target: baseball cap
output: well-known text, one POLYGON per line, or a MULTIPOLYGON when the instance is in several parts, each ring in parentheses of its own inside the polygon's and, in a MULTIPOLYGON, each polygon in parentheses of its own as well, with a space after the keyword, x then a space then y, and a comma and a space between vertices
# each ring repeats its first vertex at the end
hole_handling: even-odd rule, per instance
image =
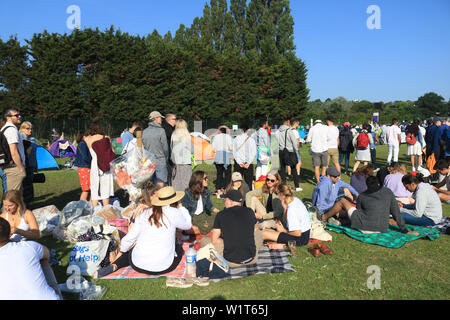
POLYGON ((337 177, 341 175, 341 174, 337 169, 336 167, 332 166, 333 167, 328 167, 326 170, 326 175, 329 175, 333 177, 337 177))
POLYGON ((345 121, 343 125, 345 126, 343 127, 349 127, 350 125, 351 124, 347 121, 346 122, 345 121))
POLYGON ((226 194, 223 194, 219 197, 223 199, 228 198, 233 201, 236 202, 242 202, 243 200, 243 198, 241 192, 237 190, 231 189, 233 190, 229 190, 226 194))
POLYGON ((434 124, 435 123, 439 121, 442 122, 442 119, 439 117, 434 117, 433 120, 434 124))
POLYGON ((160 112, 156 111, 152 111, 149 116, 149 120, 152 120, 157 118, 159 117, 164 118, 166 117, 162 116, 160 112))
POLYGON ((242 181, 243 179, 243 178, 240 172, 233 172, 232 176, 232 180, 233 182, 238 181, 242 181))
POLYGON ((314 124, 318 123, 322 123, 323 122, 319 119, 318 119, 314 121, 314 124))

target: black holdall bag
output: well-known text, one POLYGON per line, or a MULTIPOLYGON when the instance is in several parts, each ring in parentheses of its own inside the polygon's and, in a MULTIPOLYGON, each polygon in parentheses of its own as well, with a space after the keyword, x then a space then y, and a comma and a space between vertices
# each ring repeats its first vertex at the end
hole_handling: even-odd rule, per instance
POLYGON ((287 129, 285 135, 285 146, 283 150, 281 150, 280 155, 280 157, 286 165, 290 166, 294 166, 296 165, 298 161, 297 156, 295 152, 289 152, 287 148, 287 134, 290 129, 287 129))
POLYGON ((9 144, 4 133, 7 129, 11 127, 12 126, 7 126, 7 127, 3 129, 0 133, 0 167, 4 168, 11 164, 13 160, 11 154, 9 146, 9 144))

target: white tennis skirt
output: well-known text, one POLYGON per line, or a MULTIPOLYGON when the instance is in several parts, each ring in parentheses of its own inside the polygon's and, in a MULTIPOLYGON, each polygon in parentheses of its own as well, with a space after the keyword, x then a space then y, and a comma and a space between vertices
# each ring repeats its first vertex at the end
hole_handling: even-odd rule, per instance
POLYGON ((413 145, 407 145, 407 155, 422 155, 422 147, 419 141, 418 141, 413 145))

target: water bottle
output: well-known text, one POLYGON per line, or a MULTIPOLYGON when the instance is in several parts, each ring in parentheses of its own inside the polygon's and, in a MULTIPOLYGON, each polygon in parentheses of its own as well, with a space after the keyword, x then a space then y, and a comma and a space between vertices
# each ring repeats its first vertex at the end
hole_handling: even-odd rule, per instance
POLYGON ((196 255, 197 251, 194 249, 193 244, 191 244, 186 254, 186 267, 187 275, 192 277, 196 277, 196 255))

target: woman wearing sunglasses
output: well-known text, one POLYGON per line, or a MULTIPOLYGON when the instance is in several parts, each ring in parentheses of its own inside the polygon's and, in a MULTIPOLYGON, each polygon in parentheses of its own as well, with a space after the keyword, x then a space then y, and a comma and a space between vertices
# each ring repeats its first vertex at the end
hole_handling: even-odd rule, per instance
POLYGON ((277 171, 273 170, 268 173, 265 184, 261 187, 247 193, 245 198, 247 207, 251 208, 255 213, 256 218, 262 223, 261 225, 262 229, 275 227, 276 220, 282 220, 283 212, 283 208, 279 198, 277 188, 281 181, 281 176, 277 171))
POLYGON ((182 204, 189 212, 193 220, 193 232, 197 233, 207 233, 211 229, 207 227, 212 224, 214 219, 211 216, 211 212, 218 213, 219 211, 212 203, 210 198, 211 194, 210 190, 208 188, 208 178, 205 172, 200 170, 192 173, 192 175, 190 179, 188 188, 185 190, 185 194, 182 200, 182 204))

